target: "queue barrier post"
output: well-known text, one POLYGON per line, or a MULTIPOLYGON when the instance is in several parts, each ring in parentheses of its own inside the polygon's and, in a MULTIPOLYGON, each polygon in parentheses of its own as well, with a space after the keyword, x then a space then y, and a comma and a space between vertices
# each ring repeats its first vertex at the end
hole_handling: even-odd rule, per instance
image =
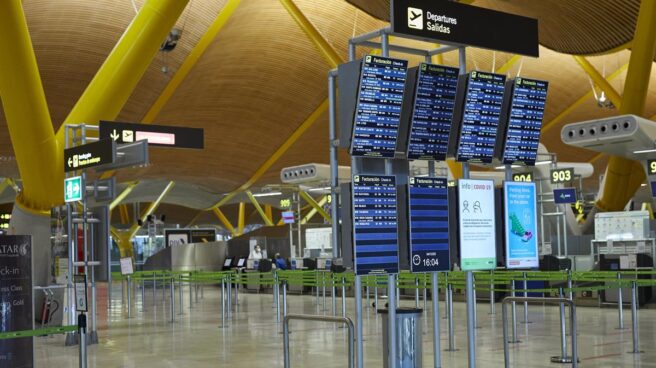
POLYGON ((324 322, 331 322, 345 324, 348 330, 348 368, 355 368, 354 337, 354 325, 351 319, 344 317, 336 317, 312 315, 290 314, 285 316, 283 323, 283 337, 284 368, 291 368, 290 360, 289 345, 289 322, 292 320, 302 320, 324 322))

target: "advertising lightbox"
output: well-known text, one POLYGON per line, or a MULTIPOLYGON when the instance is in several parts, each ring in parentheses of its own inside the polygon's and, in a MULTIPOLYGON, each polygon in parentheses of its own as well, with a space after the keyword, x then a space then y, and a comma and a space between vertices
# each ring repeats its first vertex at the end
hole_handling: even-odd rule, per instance
POLYGON ((488 270, 496 268, 496 232, 495 211, 494 180, 474 180, 464 179, 458 182, 459 225, 461 265, 461 269, 466 271, 473 270, 488 270))
POLYGON ((539 266, 538 253, 537 230, 536 187, 534 183, 518 182, 504 182, 505 229, 506 263, 506 267, 510 269, 523 268, 535 268, 539 266))

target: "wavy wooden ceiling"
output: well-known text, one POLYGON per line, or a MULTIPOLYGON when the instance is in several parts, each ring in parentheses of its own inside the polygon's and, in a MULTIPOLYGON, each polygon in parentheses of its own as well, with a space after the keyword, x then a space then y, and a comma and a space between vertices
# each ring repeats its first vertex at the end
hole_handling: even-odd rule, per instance
MULTIPOLYGON (((213 193, 226 193, 244 183, 255 171, 327 97, 326 84, 327 63, 277 0, 244 0, 157 117, 156 123, 205 128, 206 149, 202 151, 151 149, 151 167, 122 171, 120 179, 146 178, 172 180, 200 185, 213 193)), ((596 1, 594 9, 584 0, 561 1, 477 0, 476 5, 539 17, 541 21, 541 55, 539 59, 525 58, 511 67, 507 73, 514 76, 521 69, 521 75, 551 81, 545 122, 549 122, 591 89, 588 78, 567 52, 581 54, 598 53, 627 43, 631 38, 639 1, 596 1)), ((55 129, 59 126, 135 14, 130 0, 24 0, 24 5, 55 129)), ((177 49, 169 54, 160 54, 150 67, 120 115, 121 120, 140 121, 176 70, 225 4, 225 0, 193 0, 177 24, 185 31, 177 49), (162 65, 169 65, 170 74, 161 73, 162 65)), ((352 36, 382 27, 386 23, 365 13, 343 0, 295 0, 298 6, 339 54, 345 59, 347 40, 352 36)), ((255 186, 278 182, 281 167, 328 160, 327 115, 323 114, 311 129, 263 177, 255 186)), ((543 142, 564 161, 579 161, 594 157, 592 153, 562 145, 558 136, 563 124, 608 115, 614 112, 600 109, 590 97, 545 134, 543 142)), ((468 49, 468 69, 489 70, 502 66, 512 55, 477 49, 468 49)), ((0 110, 0 176, 17 176, 15 162, 2 158, 13 156, 5 121, 0 110)), ((612 55, 589 57, 591 62, 609 75, 628 61, 629 51, 623 51, 612 55)), ((388 2, 380 0, 348 0, 383 18, 388 2)), ((656 113, 656 96, 652 87, 648 104, 650 115, 656 113)), ((457 54, 444 54, 444 64, 457 65, 457 54)), ((612 81, 621 93, 624 74, 612 81)), ((346 163, 347 156, 343 151, 341 158, 346 163)))

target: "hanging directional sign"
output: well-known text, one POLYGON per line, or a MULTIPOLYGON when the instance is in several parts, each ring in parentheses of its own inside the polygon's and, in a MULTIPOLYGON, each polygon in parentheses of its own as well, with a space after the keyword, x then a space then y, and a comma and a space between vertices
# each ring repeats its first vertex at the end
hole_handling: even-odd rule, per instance
POLYGON ((65 150, 64 155, 64 171, 67 172, 75 171, 113 163, 116 156, 116 145, 111 139, 101 139, 99 141, 71 148, 65 150))
POLYGON ((147 140, 150 146, 155 146, 179 148, 200 149, 204 149, 204 129, 183 127, 158 125, 134 123, 104 121, 100 121, 99 126, 99 134, 101 138, 111 139, 118 143, 131 143, 142 140, 147 140))
POLYGON ((83 181, 81 176, 75 176, 77 177, 66 178, 64 186, 65 194, 64 192, 65 203, 72 202, 81 201, 83 198, 84 188, 83 181))

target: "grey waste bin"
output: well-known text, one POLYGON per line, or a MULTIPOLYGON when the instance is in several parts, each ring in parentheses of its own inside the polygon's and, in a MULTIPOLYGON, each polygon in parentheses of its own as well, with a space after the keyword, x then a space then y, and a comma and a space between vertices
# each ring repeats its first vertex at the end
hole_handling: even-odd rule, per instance
POLYGON ((395 367, 389 367, 389 354, 388 343, 389 339, 388 316, 388 309, 381 309, 377 311, 384 315, 383 322, 383 354, 384 368, 422 368, 422 327, 421 318, 423 311, 422 309, 406 308, 398 308, 396 311, 396 328, 397 362, 395 367))

